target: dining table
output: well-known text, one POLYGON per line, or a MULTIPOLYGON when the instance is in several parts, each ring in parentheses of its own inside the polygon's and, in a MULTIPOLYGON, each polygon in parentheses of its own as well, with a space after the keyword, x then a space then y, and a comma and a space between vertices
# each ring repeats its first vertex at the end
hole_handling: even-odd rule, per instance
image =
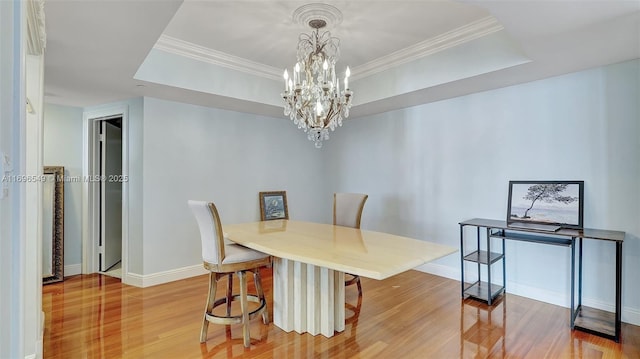
POLYGON ((388 278, 432 261, 457 252, 458 248, 422 240, 386 233, 328 224, 281 219, 275 220, 223 225, 225 236, 235 243, 273 256, 273 319, 276 326, 287 332, 319 334, 329 337, 345 329, 345 273, 380 280, 388 278))

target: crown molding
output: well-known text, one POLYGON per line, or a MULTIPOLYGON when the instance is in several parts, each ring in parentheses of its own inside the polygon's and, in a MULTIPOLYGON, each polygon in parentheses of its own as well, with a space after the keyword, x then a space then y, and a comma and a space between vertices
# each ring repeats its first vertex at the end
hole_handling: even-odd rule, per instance
POLYGON ((282 69, 263 64, 219 51, 208 48, 162 34, 158 41, 153 48, 196 60, 258 76, 277 81, 282 80, 282 69))
POLYGON ((431 38, 366 63, 352 68, 352 79, 355 80, 369 76, 389 69, 430 55, 456 46, 496 32, 505 29, 492 15, 431 38))
POLYGON ((44 0, 30 0, 26 2, 27 32, 27 50, 29 54, 36 55, 42 55, 46 46, 45 14, 44 7, 44 0))
MULTIPOLYGON (((352 68, 352 79, 357 80, 389 69, 430 55, 505 29, 493 16, 481 19, 387 55, 361 65, 352 68)), ((254 75, 273 80, 280 81, 282 77, 282 69, 256 62, 165 35, 162 35, 153 48, 181 56, 254 75)))

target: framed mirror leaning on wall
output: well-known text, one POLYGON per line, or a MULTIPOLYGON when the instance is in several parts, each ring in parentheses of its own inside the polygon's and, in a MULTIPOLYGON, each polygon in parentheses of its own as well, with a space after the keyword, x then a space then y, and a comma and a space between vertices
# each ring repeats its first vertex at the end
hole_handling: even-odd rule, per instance
POLYGON ((43 237, 42 242, 42 270, 43 284, 47 284, 62 281, 64 280, 64 166, 44 166, 43 196, 42 233, 43 237))

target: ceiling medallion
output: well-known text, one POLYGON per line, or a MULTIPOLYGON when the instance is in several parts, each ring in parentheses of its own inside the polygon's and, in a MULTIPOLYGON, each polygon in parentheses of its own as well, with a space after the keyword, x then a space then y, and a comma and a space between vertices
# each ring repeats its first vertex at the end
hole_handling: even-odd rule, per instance
POLYGON ((325 23, 325 27, 330 28, 334 28, 342 23, 343 17, 339 9, 331 5, 320 3, 312 3, 301 6, 294 11, 292 17, 294 23, 301 25, 304 27, 310 26, 310 22, 314 20, 323 20, 325 23))
POLYGON ((293 19, 295 23, 308 25, 312 30, 311 34, 300 33, 297 48, 297 61, 293 67, 291 78, 286 68, 284 72, 285 89, 282 95, 285 103, 284 112, 297 126, 308 134, 308 139, 315 142, 317 148, 322 147, 323 141, 329 139, 329 130, 333 131, 337 127, 342 125, 343 118, 348 118, 352 92, 349 88, 349 81, 350 71, 347 65, 344 77, 344 87, 341 92, 339 79, 336 73, 335 66, 340 54, 339 39, 331 36, 330 32, 319 30, 342 23, 342 15, 338 9, 326 4, 308 4, 294 10, 293 19))

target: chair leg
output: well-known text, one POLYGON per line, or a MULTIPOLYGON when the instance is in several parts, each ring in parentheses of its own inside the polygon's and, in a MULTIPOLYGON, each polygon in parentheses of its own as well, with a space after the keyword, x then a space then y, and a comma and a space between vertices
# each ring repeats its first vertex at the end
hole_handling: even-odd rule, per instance
POLYGON ((249 312, 247 296, 247 286, 246 271, 241 271, 236 273, 240 280, 240 300, 242 315, 243 335, 243 339, 244 347, 250 347, 249 312))
POLYGON ((205 312, 203 316, 203 321, 201 331, 200 339, 200 343, 204 343, 206 340, 209 321, 207 319, 207 314, 213 310, 213 306, 215 301, 216 290, 217 284, 217 274, 210 272, 209 275, 209 288, 206 306, 205 307, 205 312))
MULTIPOLYGON (((259 269, 255 269, 253 273, 254 275, 254 282, 258 296, 262 303, 262 301, 266 302, 266 300, 263 289, 261 283, 261 278, 260 274, 259 269)), ((262 314, 263 322, 265 324, 269 324, 270 321, 268 311, 269 310, 265 309, 262 314)), ((260 305, 262 304, 261 302, 260 305)))
POLYGON ((227 309, 227 313, 226 311, 227 316, 231 316, 231 308, 233 296, 233 274, 229 273, 231 274, 228 274, 228 284, 226 297, 227 309))
POLYGON ((351 276, 351 278, 347 280, 345 280, 345 286, 349 286, 355 284, 357 285, 358 293, 359 296, 362 296, 362 288, 361 284, 360 277, 357 275, 346 273, 345 272, 345 276, 351 276))

